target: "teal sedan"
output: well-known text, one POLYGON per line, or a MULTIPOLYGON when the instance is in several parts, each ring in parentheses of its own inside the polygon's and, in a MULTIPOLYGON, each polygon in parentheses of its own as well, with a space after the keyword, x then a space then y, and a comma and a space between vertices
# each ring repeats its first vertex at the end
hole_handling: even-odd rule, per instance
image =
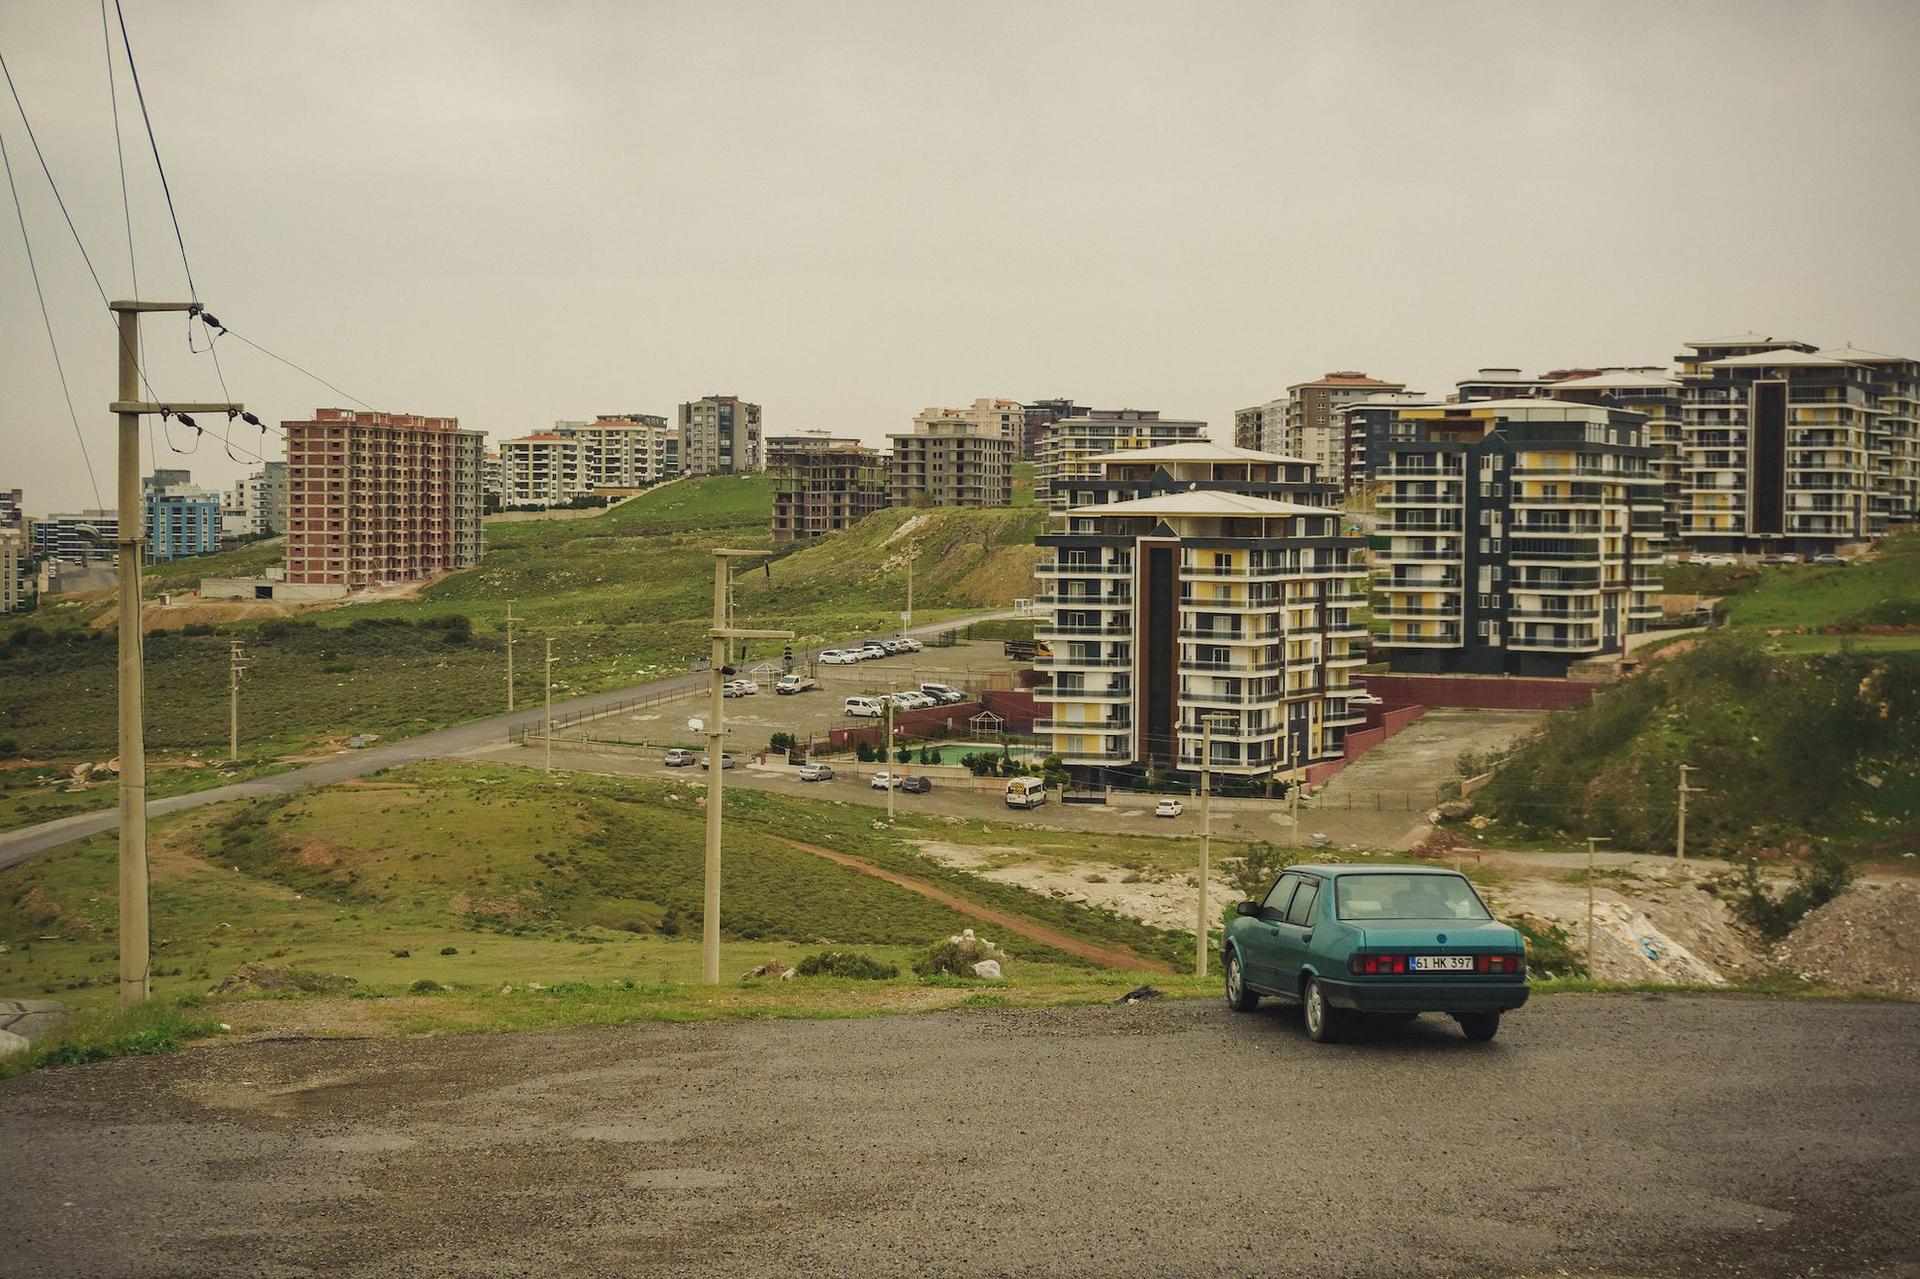
POLYGON ((1469 1040, 1490 1041, 1497 1033, 1502 1013, 1521 1007, 1528 998, 1524 940, 1516 929, 1496 921, 1466 877, 1449 870, 1405 866, 1307 865, 1287 868, 1259 901, 1241 901, 1227 929, 1221 955, 1227 1002, 1237 1012, 1252 1012, 1264 995, 1300 1001, 1309 1035, 1316 1043, 1336 1040, 1358 1015, 1374 1014, 1407 1019, 1429 1011, 1453 1016, 1469 1040))

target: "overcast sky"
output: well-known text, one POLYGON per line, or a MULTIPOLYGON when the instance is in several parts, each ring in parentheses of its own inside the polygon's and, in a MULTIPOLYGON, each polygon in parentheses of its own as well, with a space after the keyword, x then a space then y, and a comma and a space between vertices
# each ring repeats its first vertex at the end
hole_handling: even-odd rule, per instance
MULTIPOLYGON (((760 401, 769 433, 821 427, 879 441, 927 405, 1058 396, 1205 418, 1229 440, 1232 411, 1334 368, 1357 368, 1438 393, 1478 366, 1665 363, 1685 340, 1747 330, 1919 353, 1920 3, 1249 3, 426 3, 421 0, 122 0, 201 297, 223 321, 382 409, 453 415, 498 437, 600 412, 660 412, 708 392, 760 401)), ((108 292, 131 292, 99 12, 84 0, 8 0, 0 9, 0 46, 108 292)), ((33 513, 93 504, 8 206, 0 236, 0 488, 23 487, 33 513)), ((94 469, 111 504, 113 335, 8 100, 0 118, 94 469)), ((181 266, 123 65, 120 94, 142 296, 184 296, 181 266)), ((274 423, 342 398, 228 339, 220 349, 232 394, 274 423)), ((151 379, 166 397, 222 399, 208 357, 189 355, 179 319, 150 320, 151 379)), ((243 472, 213 440, 181 459, 159 441, 160 459, 221 485, 243 472)))

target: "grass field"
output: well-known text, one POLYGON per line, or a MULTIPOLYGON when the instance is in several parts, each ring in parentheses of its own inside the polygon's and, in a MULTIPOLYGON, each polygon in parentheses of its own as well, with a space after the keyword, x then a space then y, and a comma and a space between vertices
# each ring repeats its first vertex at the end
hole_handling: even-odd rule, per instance
POLYGON ((1727 599, 1723 610, 1733 626, 1757 628, 1835 627, 1849 629, 1872 625, 1920 625, 1920 534, 1910 533, 1884 540, 1874 555, 1842 568, 1799 564, 1761 569, 1753 587, 1727 599))
MULTIPOLYGON (((714 546, 768 547, 770 495, 765 477, 726 477, 669 483, 589 519, 492 524, 483 564, 422 589, 419 598, 350 605, 279 619, 150 634, 147 641, 148 745, 155 751, 225 755, 228 640, 242 638, 252 663, 241 694, 243 752, 265 760, 341 744, 354 733, 390 738, 505 710, 506 610, 514 604, 521 699, 536 693, 545 639, 553 636, 555 694, 561 697, 638 683, 684 670, 705 651, 714 546)), ((896 629, 913 563, 916 622, 992 607, 1031 593, 1032 538, 1045 517, 1032 509, 887 511, 821 543, 781 552, 766 571, 746 571, 736 582, 736 619, 741 625, 794 628, 803 647, 896 629)), ((89 599, 58 606, 0 628, 0 734, 17 754, 62 765, 110 754, 114 746, 115 656, 112 634, 88 624, 106 605, 89 599)), ((279 547, 262 543, 192 562, 194 575, 255 572, 279 555, 279 547)), ((5 797, 14 788, 0 780, 0 826, 29 818, 30 803, 5 797)), ((164 567, 174 578, 189 571, 183 562, 164 567)))
MULTIPOLYGON (((351 976, 356 994, 402 994, 421 980, 478 990, 532 982, 663 985, 690 980, 698 971, 704 836, 703 793, 649 780, 547 775, 514 767, 434 763, 290 797, 216 806, 155 821, 151 839, 155 988, 164 997, 202 994, 244 963, 351 976)), ((854 947, 903 966, 928 943, 976 923, 962 912, 787 845, 793 832, 1089 942, 1127 948, 1162 962, 1191 953, 1191 938, 968 875, 920 855, 916 838, 1010 842, 1018 833, 990 824, 913 820, 879 830, 866 807, 742 792, 731 795, 724 876, 727 974, 830 947, 854 947)), ((0 873, 0 990, 100 1007, 113 1001, 117 918, 114 841, 100 836, 0 873)), ((1087 966, 1048 947, 994 932, 1018 966, 1058 976, 1087 966)), ((1145 840, 1134 854, 1146 861, 1191 859, 1191 841, 1145 840)), ((1116 851, 1111 840, 1063 836, 1062 851, 1116 851)))

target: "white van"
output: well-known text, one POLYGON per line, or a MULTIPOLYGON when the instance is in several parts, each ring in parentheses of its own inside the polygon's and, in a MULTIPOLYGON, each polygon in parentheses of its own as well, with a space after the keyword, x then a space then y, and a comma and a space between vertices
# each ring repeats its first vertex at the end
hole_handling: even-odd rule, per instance
POLYGON ((1048 800, 1045 779, 1037 777, 1021 777, 1009 780, 1005 789, 1005 805, 1010 808, 1033 808, 1043 804, 1048 800))
POLYGON ((844 705, 844 711, 848 716, 867 718, 882 718, 885 713, 881 698, 870 696, 855 696, 846 698, 844 705))

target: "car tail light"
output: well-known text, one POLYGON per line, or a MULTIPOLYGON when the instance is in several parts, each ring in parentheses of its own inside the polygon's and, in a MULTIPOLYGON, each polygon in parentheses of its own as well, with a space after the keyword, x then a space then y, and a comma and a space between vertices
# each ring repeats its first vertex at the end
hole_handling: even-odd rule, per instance
POLYGON ((1521 971, 1524 961, 1521 956, 1506 954, 1481 954, 1476 959, 1476 972, 1483 974, 1516 974, 1521 971))
POLYGON ((1356 975, 1385 975, 1404 974, 1408 972, 1408 957, 1403 954, 1354 954, 1349 957, 1349 972, 1356 975))

